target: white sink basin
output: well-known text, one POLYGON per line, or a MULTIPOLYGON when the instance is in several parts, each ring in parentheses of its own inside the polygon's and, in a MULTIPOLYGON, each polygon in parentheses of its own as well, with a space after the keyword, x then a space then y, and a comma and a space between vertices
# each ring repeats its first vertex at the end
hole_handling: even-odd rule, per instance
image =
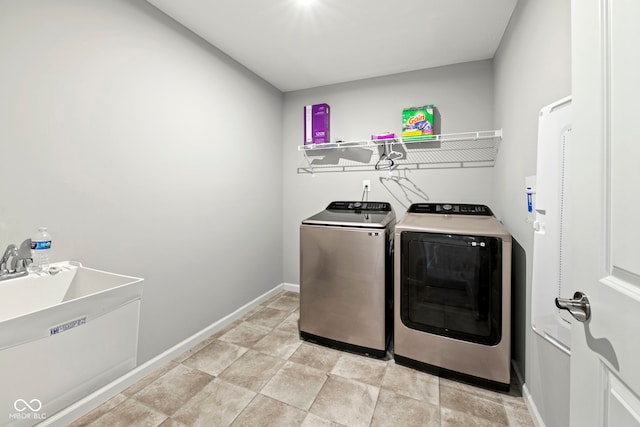
POLYGON ((9 418, 0 416, 0 425, 33 425, 119 377, 136 366, 139 318, 143 279, 91 269, 74 262, 62 262, 51 265, 60 270, 56 275, 32 273, 23 277, 0 281, 0 377, 3 383, 0 387, 0 407, 9 409, 9 418), (25 402, 36 402, 25 410, 25 402))
POLYGON ((55 275, 32 273, 27 276, 0 282, 0 350, 32 339, 50 335, 46 326, 55 326, 57 322, 65 322, 77 315, 95 316, 135 299, 141 299, 143 279, 106 272, 85 267, 73 261, 51 264, 63 270, 55 275), (48 312, 45 319, 41 318, 43 310, 48 312), (41 324, 40 320, 46 320, 45 325, 41 324))

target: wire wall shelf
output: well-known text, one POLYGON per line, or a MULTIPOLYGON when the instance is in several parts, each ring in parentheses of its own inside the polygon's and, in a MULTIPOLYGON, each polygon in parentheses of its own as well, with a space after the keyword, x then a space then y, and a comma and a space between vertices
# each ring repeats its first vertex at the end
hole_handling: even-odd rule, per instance
POLYGON ((431 139, 418 141, 404 141, 400 138, 395 139, 352 141, 298 146, 298 150, 304 153, 304 164, 297 169, 298 174, 311 173, 384 170, 425 169, 473 167, 493 167, 499 144, 502 139, 502 130, 485 131, 435 135, 431 139))

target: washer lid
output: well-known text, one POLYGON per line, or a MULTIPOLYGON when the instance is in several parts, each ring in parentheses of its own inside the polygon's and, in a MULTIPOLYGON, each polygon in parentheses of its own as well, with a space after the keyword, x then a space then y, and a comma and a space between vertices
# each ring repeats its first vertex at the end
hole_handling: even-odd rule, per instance
POLYGON ((390 204, 385 202, 338 201, 330 203, 326 209, 302 221, 302 224, 352 227, 375 228, 384 228, 395 221, 395 214, 390 204))

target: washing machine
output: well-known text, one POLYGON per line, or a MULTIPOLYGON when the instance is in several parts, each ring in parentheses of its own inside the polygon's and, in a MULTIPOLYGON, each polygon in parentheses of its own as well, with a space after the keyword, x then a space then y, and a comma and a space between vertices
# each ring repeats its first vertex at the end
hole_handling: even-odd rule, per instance
POLYGON ((395 214, 390 204, 385 202, 336 201, 329 204, 326 209, 302 221, 300 228, 300 308, 299 329, 301 338, 337 348, 381 358, 386 357, 392 329, 393 285, 393 228, 395 224, 395 214))
POLYGON ((394 358, 396 363, 451 378, 493 389, 507 391, 510 383, 511 309, 511 237, 486 205, 419 203, 411 205, 403 219, 395 226, 394 323, 394 358))

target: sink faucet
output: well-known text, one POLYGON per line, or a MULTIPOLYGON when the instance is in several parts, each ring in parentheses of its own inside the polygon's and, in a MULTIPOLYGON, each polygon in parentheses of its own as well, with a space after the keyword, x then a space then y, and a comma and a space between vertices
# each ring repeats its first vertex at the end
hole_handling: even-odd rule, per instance
POLYGON ((17 256, 18 252, 17 248, 15 244, 10 244, 6 249, 1 259, 0 260, 0 271, 3 272, 6 270, 7 264, 10 257, 14 257, 17 256))
POLYGON ((32 262, 31 247, 31 239, 27 239, 20 245, 19 249, 15 244, 9 244, 0 260, 0 280, 4 280, 23 276, 28 274, 28 265, 32 262))

